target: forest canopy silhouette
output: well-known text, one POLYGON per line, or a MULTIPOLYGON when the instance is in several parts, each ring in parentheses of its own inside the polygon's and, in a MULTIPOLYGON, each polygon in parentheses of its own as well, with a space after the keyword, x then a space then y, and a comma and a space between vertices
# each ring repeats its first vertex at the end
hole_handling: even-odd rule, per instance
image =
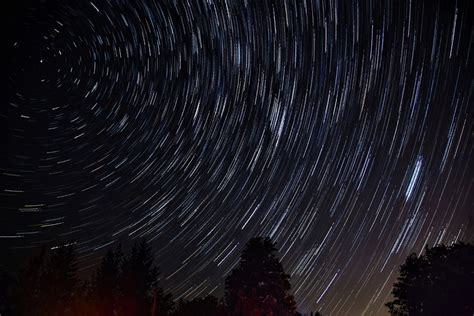
POLYGON ((240 264, 228 276, 225 281, 225 295, 221 299, 211 296, 193 299, 189 301, 181 300, 174 302, 171 294, 162 289, 159 284, 159 271, 154 261, 152 248, 145 240, 135 244, 128 252, 124 252, 120 246, 107 252, 102 259, 90 281, 83 281, 77 278, 77 257, 73 243, 55 248, 48 252, 44 248, 38 255, 33 257, 15 278, 3 273, 2 280, 3 286, 0 315, 96 315, 105 316, 174 315, 283 315, 294 315, 296 311, 296 304, 293 297, 289 292, 291 288, 289 275, 285 273, 282 265, 276 255, 276 245, 268 238, 255 237, 248 242, 242 254, 240 264))
MULTIPOLYGON (((3 271, 0 276, 0 315, 45 315, 137 316, 154 315, 177 316, 197 315, 216 316, 279 316, 300 315, 294 298, 291 294, 291 281, 278 258, 276 245, 269 238, 255 237, 248 241, 241 255, 239 264, 225 277, 225 290, 222 299, 212 296, 198 297, 191 300, 174 300, 172 295, 159 286, 159 269, 154 261, 153 250, 146 240, 136 243, 126 252, 120 246, 106 252, 91 279, 86 281, 77 277, 78 269, 77 254, 73 243, 55 247, 48 251, 44 248, 35 256, 14 276, 3 271)), ((471 244, 458 243, 450 246, 441 245, 426 249, 423 255, 410 254, 400 268, 400 275, 393 288, 393 301, 386 303, 390 315, 472 315, 474 311, 474 248, 471 244)), ((311 315, 321 315, 312 311, 311 315)))
POLYGON ((440 245, 432 248, 426 247, 424 255, 410 254, 400 269, 400 275, 392 290, 394 300, 386 304, 392 315, 474 315, 474 246, 470 244, 458 243, 450 246, 440 245))

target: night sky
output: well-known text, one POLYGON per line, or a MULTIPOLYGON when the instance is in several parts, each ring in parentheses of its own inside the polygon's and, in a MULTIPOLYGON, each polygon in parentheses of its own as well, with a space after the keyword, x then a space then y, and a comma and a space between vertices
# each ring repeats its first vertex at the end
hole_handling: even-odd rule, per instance
POLYGON ((277 243, 285 270, 291 274, 292 288, 300 311, 318 310, 333 315, 383 314, 400 264, 410 252, 420 253, 424 246, 464 240, 469 233, 468 217, 474 213, 474 9, 470 1, 378 1, 154 0, 97 0, 89 1, 31 1, 9 11, 6 45, 7 99, 1 107, 2 131, 0 242, 3 262, 11 266, 43 245, 50 247, 75 240, 83 273, 91 270, 106 250, 145 237, 152 241, 163 284, 177 298, 192 298, 208 294, 223 295, 223 279, 236 264, 247 239, 258 235, 271 237, 277 243))

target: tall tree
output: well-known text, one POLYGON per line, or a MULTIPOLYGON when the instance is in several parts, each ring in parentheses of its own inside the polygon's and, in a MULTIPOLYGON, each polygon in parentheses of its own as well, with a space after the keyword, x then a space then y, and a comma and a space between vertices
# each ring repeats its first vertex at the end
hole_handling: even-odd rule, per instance
POLYGON ((115 250, 109 250, 104 256, 99 267, 98 268, 94 278, 92 296, 95 301, 97 310, 100 315, 109 316, 117 315, 119 311, 119 282, 121 275, 121 265, 123 258, 123 254, 120 246, 115 250))
POLYGON ((282 265, 278 259, 274 254, 277 250, 274 243, 268 238, 257 237, 249 240, 241 255, 241 259, 238 267, 233 270, 227 277, 225 281, 225 302, 231 315, 259 316, 266 315, 294 315, 296 309, 296 305, 293 296, 289 294, 290 287, 290 276, 284 272, 282 265))
POLYGON ((159 275, 157 267, 153 263, 154 258, 151 247, 145 239, 139 244, 133 246, 129 255, 125 257, 122 267, 122 276, 120 281, 121 295, 121 304, 123 309, 124 315, 130 316, 139 315, 165 315, 169 312, 168 307, 172 304, 170 297, 164 294, 163 290, 158 287, 158 277, 159 275))
POLYGON ((72 243, 53 249, 41 275, 40 282, 40 288, 39 297, 40 303, 43 307, 42 310, 48 315, 63 315, 73 313, 72 308, 72 303, 75 299, 75 296, 80 295, 79 281, 76 275, 77 271, 77 261, 75 249, 72 243))
POLYGON ((45 248, 42 248, 40 253, 29 260, 26 267, 22 268, 18 276, 18 284, 15 293, 16 300, 15 298, 16 311, 18 315, 25 315, 42 314, 42 302, 40 301, 41 281, 43 279, 44 267, 46 259, 46 253, 45 248))
POLYGON ((394 300, 386 304, 392 315, 474 315, 474 245, 459 243, 448 247, 443 245, 425 249, 425 254, 419 257, 415 254, 410 254, 400 269, 400 275, 392 290, 394 300))

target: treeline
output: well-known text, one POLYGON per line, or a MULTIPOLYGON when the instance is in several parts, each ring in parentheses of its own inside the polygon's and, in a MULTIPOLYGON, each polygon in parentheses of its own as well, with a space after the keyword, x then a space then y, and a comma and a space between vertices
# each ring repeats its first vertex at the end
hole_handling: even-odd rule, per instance
POLYGON ((274 315, 288 316, 298 315, 294 298, 289 293, 290 287, 290 276, 284 270, 275 254, 276 250, 275 244, 270 239, 257 237, 250 240, 243 251, 240 263, 225 279, 225 295, 221 299, 211 296, 174 302, 171 293, 164 292, 159 283, 159 271, 154 262, 153 252, 149 244, 144 240, 134 245, 128 252, 124 252, 121 247, 109 251, 104 255, 91 280, 82 282, 77 276, 77 255, 73 244, 61 246, 47 252, 43 249, 40 254, 31 259, 25 268, 14 279, 3 273, 0 281, 3 285, 0 304, 0 315, 18 315, 57 316, 61 315, 120 316, 162 315, 171 316, 204 315, 209 316, 232 315, 247 315, 251 316, 274 315))
MULTIPOLYGON (((147 315, 174 316, 293 316, 298 315, 296 303, 290 292, 290 276, 286 273, 275 254, 277 250, 274 243, 268 238, 257 237, 250 240, 242 252, 239 265, 230 272, 225 279, 225 295, 219 299, 213 296, 174 301, 172 295, 160 287, 158 269, 154 262, 153 252, 146 240, 136 244, 126 253, 119 247, 104 255, 91 280, 82 282, 77 276, 78 269, 77 256, 73 243, 42 252, 33 258, 15 277, 0 272, 0 315, 75 316, 143 316, 147 315)), ((440 245, 432 248, 426 247, 424 255, 411 254, 401 266, 398 278, 392 290, 393 300, 386 304, 391 315, 474 315, 474 248, 471 244, 457 243, 449 246, 440 245)), ((316 312, 309 315, 321 315, 316 312)))

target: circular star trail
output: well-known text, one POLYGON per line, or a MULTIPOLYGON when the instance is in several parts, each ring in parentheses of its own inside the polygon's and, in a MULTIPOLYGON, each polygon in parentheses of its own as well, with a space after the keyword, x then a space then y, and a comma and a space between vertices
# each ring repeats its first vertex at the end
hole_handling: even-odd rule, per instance
POLYGON ((424 246, 466 239, 468 217, 473 211, 473 136, 473 11, 466 1, 446 3, 429 1, 389 2, 315 1, 156 1, 92 0, 30 3, 19 9, 8 40, 8 100, 1 109, 7 143, 2 151, 1 242, 12 257, 44 245, 76 240, 82 270, 86 271, 96 264, 105 250, 146 236, 152 242, 161 271, 162 285, 180 299, 222 293, 224 277, 237 263, 246 240, 259 234, 276 240, 286 272, 291 273, 292 287, 300 311, 319 310, 324 314, 382 314, 399 265, 410 252, 420 253, 424 246))

